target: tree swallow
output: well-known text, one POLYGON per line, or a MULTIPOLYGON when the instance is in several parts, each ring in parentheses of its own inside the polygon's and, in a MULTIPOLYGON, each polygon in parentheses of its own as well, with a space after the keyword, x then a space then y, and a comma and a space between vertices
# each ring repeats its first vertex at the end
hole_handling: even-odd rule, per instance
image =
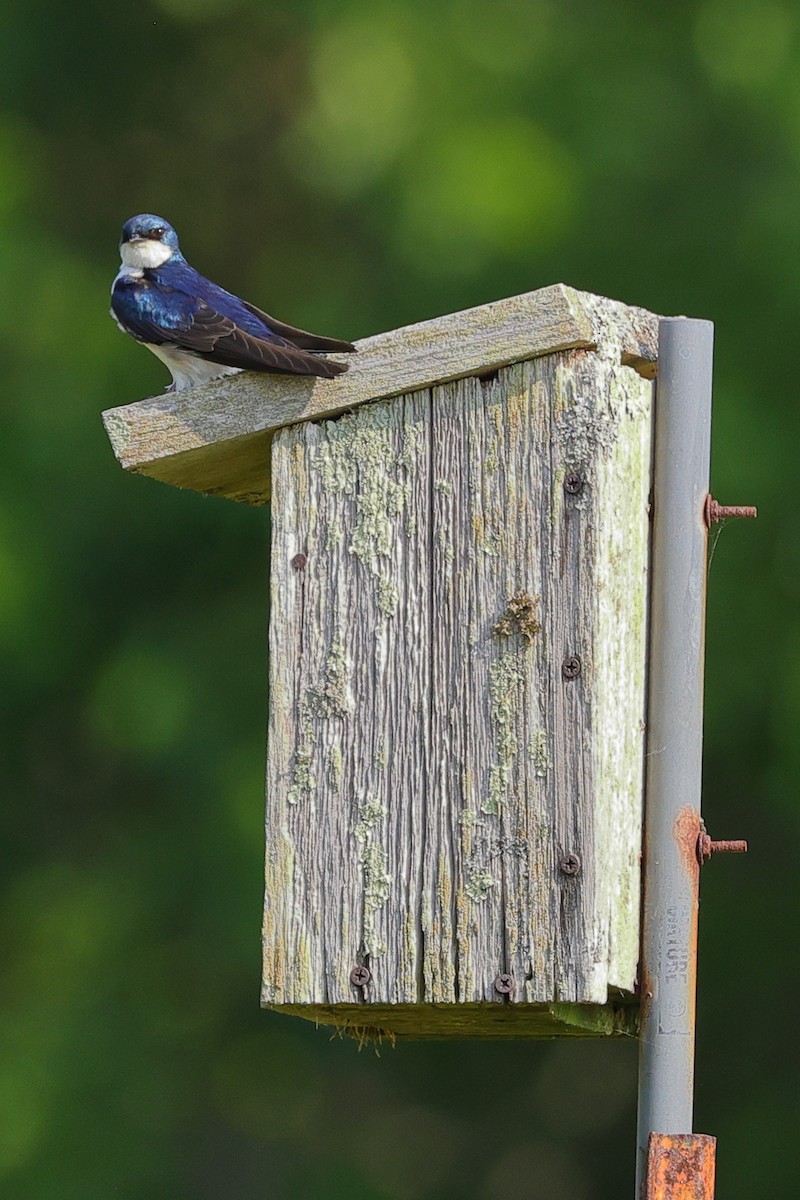
POLYGON ((356 348, 348 342, 315 335, 284 324, 204 278, 188 264, 180 249, 176 231, 166 220, 150 213, 130 218, 122 228, 120 251, 122 264, 112 286, 111 313, 121 330, 146 346, 169 367, 173 381, 167 391, 175 391, 203 384, 213 379, 246 370, 331 378, 346 370, 349 365, 315 357, 317 352, 353 352, 356 348))

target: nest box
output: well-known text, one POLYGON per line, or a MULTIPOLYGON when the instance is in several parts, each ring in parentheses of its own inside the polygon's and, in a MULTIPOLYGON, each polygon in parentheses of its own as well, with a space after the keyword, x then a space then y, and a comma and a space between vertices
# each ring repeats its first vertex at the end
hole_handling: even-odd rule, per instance
POLYGON ((652 407, 658 321, 651 314, 559 285, 364 340, 349 372, 336 380, 244 375, 106 412, 105 425, 123 467, 181 486, 251 504, 272 503, 270 668, 263 1005, 367 1035, 498 1036, 613 1034, 635 1030, 639 949, 652 407))

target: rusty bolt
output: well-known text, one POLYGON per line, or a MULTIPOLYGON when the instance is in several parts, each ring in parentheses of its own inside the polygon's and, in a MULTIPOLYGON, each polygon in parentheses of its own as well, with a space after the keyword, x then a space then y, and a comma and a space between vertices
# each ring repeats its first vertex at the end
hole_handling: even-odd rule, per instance
POLYGON ((574 470, 566 474, 564 480, 564 490, 569 494, 576 495, 580 493, 583 489, 585 481, 582 475, 574 470))
POLYGON ((506 973, 501 973, 496 978, 494 982, 495 989, 499 994, 508 995, 512 993, 514 989, 514 984, 513 975, 506 973))
POLYGON ((560 860, 559 865, 560 869, 565 875, 574 876, 578 874, 581 868, 581 861, 579 855, 572 853, 564 855, 560 860))
POLYGON ((702 866, 715 853, 746 853, 748 849, 747 842, 743 840, 726 840, 714 841, 706 832, 700 832, 697 843, 697 859, 702 866))
POLYGON ((364 965, 358 964, 350 971, 350 981, 353 986, 359 988, 366 987, 370 982, 372 978, 371 971, 364 965))
POLYGON ((726 518, 757 518, 757 508, 753 506, 728 506, 722 505, 709 494, 706 498, 704 510, 705 522, 708 527, 726 518))
POLYGON ((562 676, 566 679, 572 679, 576 678, 581 674, 582 666, 580 658, 575 655, 569 655, 562 661, 562 676))
POLYGON ((307 561, 307 556, 302 553, 297 553, 291 560, 291 565, 295 571, 301 571, 305 568, 307 561))

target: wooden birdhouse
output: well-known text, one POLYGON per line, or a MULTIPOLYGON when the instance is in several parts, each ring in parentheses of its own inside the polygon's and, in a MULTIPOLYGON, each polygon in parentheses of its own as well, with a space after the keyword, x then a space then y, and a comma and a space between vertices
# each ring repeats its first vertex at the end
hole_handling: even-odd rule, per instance
POLYGON ((334 380, 243 375, 107 412, 104 423, 123 467, 179 486, 272 508, 270 665, 263 1005, 369 1036, 535 1036, 609 1034, 634 1031, 640 936, 640 860, 643 795, 652 401, 658 321, 651 314, 559 285, 364 340, 349 372, 334 380))

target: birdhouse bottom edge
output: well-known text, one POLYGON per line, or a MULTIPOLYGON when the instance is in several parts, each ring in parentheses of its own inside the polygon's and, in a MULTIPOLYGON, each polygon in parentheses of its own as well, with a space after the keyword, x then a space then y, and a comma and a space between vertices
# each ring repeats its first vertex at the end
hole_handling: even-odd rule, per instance
POLYGON ((631 995, 605 1004, 557 1003, 515 1003, 504 1000, 492 1003, 430 1004, 406 1004, 388 1005, 361 1003, 331 1005, 262 1003, 262 1007, 308 1020, 364 1042, 394 1041, 398 1039, 419 1039, 599 1037, 638 1037, 639 1017, 638 999, 631 995))

